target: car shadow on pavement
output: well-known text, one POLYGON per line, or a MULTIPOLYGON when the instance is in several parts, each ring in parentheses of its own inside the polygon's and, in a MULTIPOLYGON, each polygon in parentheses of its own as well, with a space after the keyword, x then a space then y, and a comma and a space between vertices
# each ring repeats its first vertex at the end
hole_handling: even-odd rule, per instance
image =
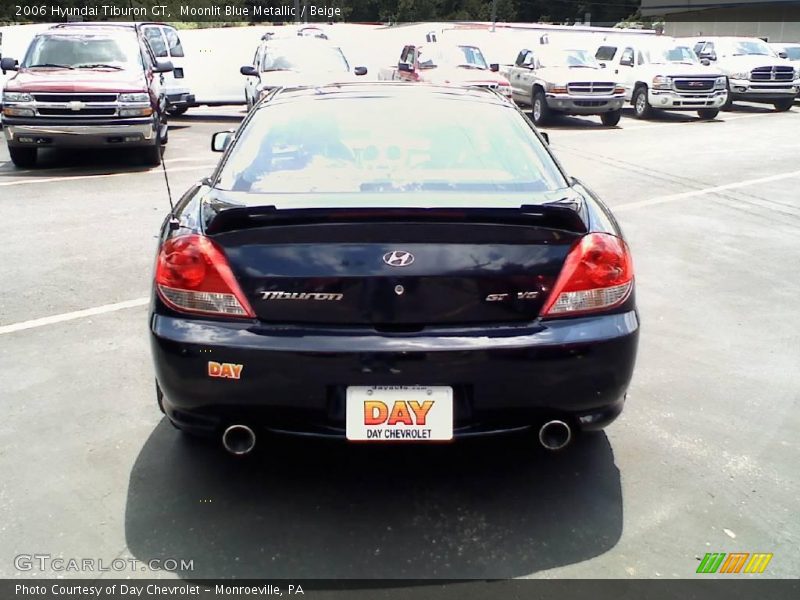
POLYGON ((548 453, 526 438, 474 440, 445 445, 417 446, 354 445, 321 440, 291 439, 261 440, 255 453, 243 461, 226 454, 216 442, 188 439, 162 420, 143 447, 130 474, 125 523, 128 550, 139 560, 163 559, 193 560, 191 567, 173 569, 183 579, 225 578, 509 578, 586 560, 614 548, 621 535, 623 510, 620 478, 608 440, 603 433, 587 434, 561 453, 548 453))
POLYGON ((63 177, 146 171, 152 168, 142 162, 142 156, 139 148, 68 149, 58 148, 39 148, 36 167, 22 170, 14 168, 10 161, 7 166, 8 175, 24 174, 27 178, 48 178, 56 176, 63 177))

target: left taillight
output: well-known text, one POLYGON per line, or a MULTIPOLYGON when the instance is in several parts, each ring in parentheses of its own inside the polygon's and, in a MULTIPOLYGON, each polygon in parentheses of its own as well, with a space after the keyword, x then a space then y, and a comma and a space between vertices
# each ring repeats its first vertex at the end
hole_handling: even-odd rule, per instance
POLYGON ((161 299, 169 306, 179 311, 201 314, 253 318, 255 315, 234 276, 223 252, 212 240, 202 235, 191 234, 170 238, 163 243, 158 255, 155 273, 155 285, 161 299))
POLYGON ((591 233, 581 238, 568 254, 558 278, 541 312, 542 317, 560 317, 606 310, 622 304, 628 297, 632 289, 634 276, 631 255, 626 243, 621 239, 613 235, 602 233, 591 233))

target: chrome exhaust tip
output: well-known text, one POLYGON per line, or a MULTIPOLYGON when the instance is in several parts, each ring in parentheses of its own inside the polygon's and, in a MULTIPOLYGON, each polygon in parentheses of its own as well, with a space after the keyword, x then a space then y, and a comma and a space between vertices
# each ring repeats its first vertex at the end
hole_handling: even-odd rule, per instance
POLYGON ((547 449, 553 451, 559 450, 567 446, 572 441, 572 432, 570 426, 566 423, 560 420, 551 420, 542 425, 539 431, 539 440, 542 446, 547 449))
POLYGON ((236 424, 228 427, 224 432, 222 436, 222 443, 224 447, 229 453, 239 456, 243 456, 250 453, 256 445, 256 436, 252 429, 245 425, 240 424, 236 424))

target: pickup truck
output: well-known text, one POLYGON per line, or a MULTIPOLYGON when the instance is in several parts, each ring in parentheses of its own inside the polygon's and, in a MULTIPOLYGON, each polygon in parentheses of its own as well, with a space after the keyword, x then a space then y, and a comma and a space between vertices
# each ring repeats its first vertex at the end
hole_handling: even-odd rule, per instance
POLYGON ((494 89, 506 97, 511 98, 511 88, 508 80, 499 73, 499 65, 487 63, 480 49, 476 46, 464 45, 452 45, 436 42, 423 45, 404 45, 397 65, 381 69, 378 75, 379 80, 434 83, 470 87, 481 87, 494 89))
POLYGON ((574 115, 599 115, 604 125, 613 126, 619 122, 624 101, 624 90, 610 73, 602 68, 589 53, 582 49, 560 48, 549 45, 538 46, 535 50, 523 49, 518 54, 515 63, 506 68, 505 74, 511 83, 513 98, 517 104, 531 106, 534 123, 538 125, 546 124, 555 113, 574 115))
POLYGON ((696 111, 701 119, 713 120, 727 101, 726 78, 720 70, 700 63, 693 51, 687 44, 673 38, 657 36, 641 36, 637 38, 628 37, 608 38, 596 49, 595 57, 600 63, 606 65, 625 89, 625 99, 633 105, 634 115, 640 119, 650 118, 659 110, 696 111))
POLYGON ((729 110, 734 100, 769 103, 779 112, 786 111, 791 108, 800 90, 800 70, 791 62, 781 57, 765 42, 757 38, 731 37, 703 37, 687 39, 700 59, 719 68, 728 77, 728 97, 723 109, 729 110))
POLYGON ((128 148, 140 150, 147 165, 157 166, 161 161, 162 145, 167 142, 166 99, 160 75, 172 71, 172 63, 157 59, 138 28, 118 26, 84 26, 77 23, 55 26, 33 37, 22 63, 10 57, 2 57, 0 68, 4 71, 17 71, 7 81, 3 90, 2 118, 11 161, 18 167, 29 168, 36 165, 38 149, 45 147, 128 148))

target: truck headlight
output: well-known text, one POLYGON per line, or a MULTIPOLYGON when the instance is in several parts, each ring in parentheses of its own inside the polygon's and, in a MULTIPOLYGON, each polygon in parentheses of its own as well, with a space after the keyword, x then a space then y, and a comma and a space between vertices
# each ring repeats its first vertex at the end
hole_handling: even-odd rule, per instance
POLYGON ((128 103, 137 102, 149 102, 150 98, 148 93, 124 93, 120 94, 118 98, 120 102, 128 103))
POLYGON ((567 85, 547 84, 546 89, 547 87, 547 92, 559 94, 563 94, 567 93, 567 85))
POLYGON ((718 77, 715 81, 715 86, 714 86, 716 90, 721 90, 726 89, 726 78, 724 77, 718 77))
POLYGON ((750 72, 735 72, 730 75, 731 78, 734 79, 744 80, 748 80, 750 76, 750 72))
POLYGON ((16 92, 3 92, 3 103, 14 102, 31 102, 34 100, 32 95, 30 93, 16 92))
POLYGON ((672 78, 667 76, 660 76, 660 75, 653 78, 652 83, 652 87, 655 89, 672 89, 672 78))

